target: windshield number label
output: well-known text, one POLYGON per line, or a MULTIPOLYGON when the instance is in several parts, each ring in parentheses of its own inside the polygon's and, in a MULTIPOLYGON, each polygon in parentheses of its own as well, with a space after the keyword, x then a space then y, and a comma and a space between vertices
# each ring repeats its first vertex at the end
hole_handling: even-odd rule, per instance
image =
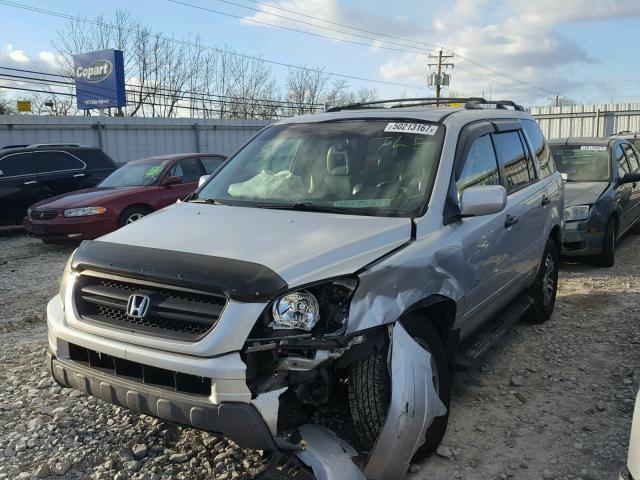
POLYGON ((399 133, 410 133, 434 136, 438 130, 438 126, 431 125, 418 123, 393 122, 388 124, 384 130, 384 132, 399 133))
POLYGON ((608 147, 602 146, 584 145, 579 149, 583 150, 600 151, 606 151, 608 147))

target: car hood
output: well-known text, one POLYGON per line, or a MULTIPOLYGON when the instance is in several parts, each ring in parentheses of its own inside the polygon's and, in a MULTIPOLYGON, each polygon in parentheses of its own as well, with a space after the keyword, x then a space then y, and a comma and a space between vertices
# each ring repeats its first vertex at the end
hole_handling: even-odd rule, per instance
POLYGON ((565 206, 588 205, 594 204, 600 197, 605 190, 609 187, 610 183, 608 182, 567 182, 565 185, 565 206))
POLYGON ((48 198, 33 205, 32 208, 40 207, 50 209, 63 209, 90 206, 102 206, 101 204, 105 202, 119 197, 138 193, 149 189, 151 187, 145 186, 139 186, 137 187, 99 187, 88 189, 79 190, 48 198))
POLYGON ((351 274, 387 253, 409 241, 411 237, 411 219, 405 218, 377 217, 225 206, 185 203, 180 202, 152 214, 141 220, 100 238, 101 241, 167 250, 167 255, 174 251, 207 255, 256 263, 270 268, 292 287, 342 275, 351 274))

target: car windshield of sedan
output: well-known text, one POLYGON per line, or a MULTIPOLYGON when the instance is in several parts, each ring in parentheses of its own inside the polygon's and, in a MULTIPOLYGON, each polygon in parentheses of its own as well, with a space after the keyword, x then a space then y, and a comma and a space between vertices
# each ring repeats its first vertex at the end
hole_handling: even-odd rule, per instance
POLYGON ((428 199, 444 135, 444 126, 417 121, 369 120, 371 119, 301 124, 280 125, 267 128, 231 159, 194 197, 194 201, 216 201, 232 205, 386 216, 413 216, 419 212, 428 199))
POLYGON ((167 161, 154 160, 150 161, 134 162, 128 163, 116 170, 106 178, 98 185, 101 187, 120 187, 143 186, 147 186, 155 184, 163 170, 167 161))
POLYGON ((602 182, 611 180, 611 165, 609 149, 605 146, 589 145, 551 145, 550 147, 554 161, 555 161, 558 171, 567 175, 567 181, 580 182, 602 182))

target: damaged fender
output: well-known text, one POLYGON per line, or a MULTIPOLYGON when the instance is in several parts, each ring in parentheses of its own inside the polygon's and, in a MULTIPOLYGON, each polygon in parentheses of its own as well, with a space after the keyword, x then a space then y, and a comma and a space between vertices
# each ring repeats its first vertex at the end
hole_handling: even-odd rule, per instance
POLYGON ((386 420, 382 430, 371 452, 370 458, 364 470, 367 478, 374 480, 399 480, 406 474, 412 458, 420 446, 424 443, 427 430, 435 418, 446 414, 446 408, 440 399, 433 385, 430 355, 407 332, 399 322, 392 327, 391 337, 389 369, 391 373, 391 398, 386 420))

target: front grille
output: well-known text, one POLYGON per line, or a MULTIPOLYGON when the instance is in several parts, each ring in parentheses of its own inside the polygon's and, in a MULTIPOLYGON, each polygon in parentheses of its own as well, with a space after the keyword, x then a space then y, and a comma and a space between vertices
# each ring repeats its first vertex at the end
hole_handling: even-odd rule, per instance
POLYGON ((84 274, 79 276, 76 286, 74 298, 77 310, 82 319, 132 331, 137 331, 153 335, 193 341, 200 339, 214 327, 218 320, 226 303, 226 299, 220 296, 183 290, 177 287, 150 285, 138 283, 134 280, 113 279, 84 274), (146 296, 150 301, 146 313, 139 318, 127 314, 127 305, 130 298, 133 294, 146 296))
POLYGON ((209 396, 211 392, 211 379, 159 368, 115 357, 73 344, 69 344, 69 354, 72 361, 97 369, 103 372, 157 387, 169 389, 178 392, 209 396))
POLYGON ((56 218, 58 214, 58 210, 37 209, 31 210, 31 218, 37 220, 50 220, 56 218))

